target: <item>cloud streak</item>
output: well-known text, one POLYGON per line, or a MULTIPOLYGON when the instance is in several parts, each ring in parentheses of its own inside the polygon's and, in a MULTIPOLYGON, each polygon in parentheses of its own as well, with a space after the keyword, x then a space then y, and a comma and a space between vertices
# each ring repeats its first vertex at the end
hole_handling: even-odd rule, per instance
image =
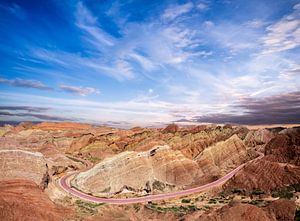
POLYGON ((5 84, 6 84, 17 87, 31 88, 43 90, 53 90, 53 88, 47 86, 41 82, 36 80, 27 80, 18 78, 13 80, 6 79, 4 78, 0 78, 0 83, 5 84))
POLYGON ((39 107, 23 106, 0 106, 0 110, 14 110, 14 111, 18 110, 32 112, 45 112, 49 110, 50 110, 50 108, 44 107, 39 107))
POLYGON ((298 47, 300 44, 300 3, 293 7, 294 9, 293 13, 285 16, 277 22, 267 27, 267 29, 266 29, 268 33, 265 37, 262 38, 264 45, 265 49, 264 49, 263 53, 271 53, 289 50, 298 47))
POLYGON ((228 113, 212 114, 200 116, 196 116, 192 119, 197 122, 224 123, 252 124, 277 124, 300 123, 300 91, 297 91, 289 93, 281 94, 259 99, 249 98, 249 97, 242 100, 232 108, 240 108, 244 111, 241 113, 228 113))
POLYGON ((36 118, 40 120, 49 121, 70 121, 75 119, 70 118, 55 116, 44 114, 26 113, 14 113, 2 111, 0 111, 0 116, 18 117, 29 118, 27 117, 32 117, 36 118))
POLYGON ((92 94, 100 94, 100 91, 97 89, 90 87, 82 87, 66 85, 63 84, 59 86, 60 89, 66 92, 80 95, 81 96, 86 96, 92 94))

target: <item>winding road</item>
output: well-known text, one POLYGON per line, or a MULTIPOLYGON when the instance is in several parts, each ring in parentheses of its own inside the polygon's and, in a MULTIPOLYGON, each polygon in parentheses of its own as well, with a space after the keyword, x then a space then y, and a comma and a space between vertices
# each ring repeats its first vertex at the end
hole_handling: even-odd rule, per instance
MULTIPOLYGON (((70 181, 69 183, 70 178, 82 171, 72 172, 64 176, 59 179, 59 184, 62 189, 67 192, 74 196, 87 201, 98 203, 121 204, 125 204, 140 203, 150 201, 163 200, 177 197, 184 196, 204 191, 221 184, 227 181, 237 173, 245 164, 244 163, 233 170, 226 175, 219 179, 210 183, 197 187, 189 189, 176 192, 165 193, 161 194, 142 196, 143 197, 127 198, 102 198, 90 195, 80 191, 70 186, 70 181)), ((261 153, 260 152, 258 157, 253 160, 261 159, 264 155, 261 153)))

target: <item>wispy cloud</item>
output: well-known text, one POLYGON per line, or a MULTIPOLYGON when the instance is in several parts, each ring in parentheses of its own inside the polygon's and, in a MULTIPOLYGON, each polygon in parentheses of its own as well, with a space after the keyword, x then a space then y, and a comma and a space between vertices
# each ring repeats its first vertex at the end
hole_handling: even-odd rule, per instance
MULTIPOLYGON (((134 121, 146 124, 153 122, 166 122, 176 120, 180 117, 190 120, 195 116, 232 116, 236 119, 236 113, 244 113, 248 107, 237 106, 238 102, 246 98, 261 99, 297 90, 300 84, 299 77, 298 44, 299 14, 300 6, 287 2, 273 5, 268 2, 252 1, 242 4, 238 1, 217 5, 213 2, 205 0, 197 0, 177 4, 171 1, 164 1, 159 4, 148 3, 142 11, 136 10, 140 5, 134 1, 115 2, 111 4, 101 3, 95 5, 92 1, 77 1, 76 5, 65 3, 56 5, 61 11, 59 19, 51 19, 46 29, 33 25, 42 41, 27 40, 23 35, 12 35, 20 45, 5 51, 14 61, 5 62, 4 68, 9 67, 8 72, 16 76, 45 77, 46 83, 53 87, 53 94, 49 91, 48 97, 33 97, 34 90, 26 97, 10 93, 11 104, 6 100, 6 106, 29 105, 29 100, 47 107, 48 103, 53 110, 49 115, 53 115, 62 110, 78 119, 94 120, 104 122, 108 119, 115 122, 134 121), (53 98, 59 92, 67 92, 80 96, 71 100, 67 99, 58 100, 53 98), (55 30, 60 21, 66 21, 65 31, 59 28, 57 33, 48 33, 51 27, 55 30), (90 102, 85 96, 98 94, 98 84, 103 96, 90 96, 90 102), (72 37, 70 41, 61 40, 69 33, 72 37), (287 10, 280 10, 278 5, 285 5, 287 10), (110 102, 97 102, 102 99, 110 102), (240 16, 244 11, 248 12, 240 16), (98 115, 99 111, 104 114, 98 115)), ((19 79, 10 80, 2 78, 0 83, 21 87, 48 88, 42 82, 19 79)), ((65 94, 59 94, 63 97, 71 97, 65 94)))
POLYGON ((19 110, 31 112, 45 112, 49 110, 51 108, 44 107, 40 107, 24 106, 0 106, 0 110, 19 110))
POLYGON ((205 2, 201 2, 196 5, 197 9, 201 10, 202 11, 209 9, 209 5, 205 2))
POLYGON ((43 90, 53 90, 53 88, 47 86, 41 82, 36 80, 31 80, 19 79, 19 78, 11 80, 3 78, 0 78, 0 83, 5 84, 6 84, 18 87, 33 88, 43 90))
POLYGON ((0 8, 2 8, 15 16, 20 19, 25 19, 26 17, 26 13, 24 9, 20 7, 21 6, 15 3, 11 3, 13 4, 4 5, 0 4, 0 8))
POLYGON ((78 27, 88 33, 93 39, 99 43, 101 43, 109 46, 113 46, 114 44, 114 39, 108 34, 102 30, 98 27, 97 26, 97 18, 94 16, 92 14, 83 4, 82 2, 78 2, 77 7, 76 14, 75 12, 77 22, 76 23, 78 27))
POLYGON ((59 88, 66 92, 67 92, 80 95, 81 96, 86 96, 92 94, 100 94, 100 91, 97 89, 90 87, 82 87, 66 85, 63 84, 59 86, 59 88))
POLYGON ((294 6, 294 12, 290 14, 285 16, 277 22, 267 27, 266 31, 267 29, 268 34, 262 38, 262 40, 264 44, 265 49, 264 49, 263 53, 270 53, 284 51, 292 49, 298 47, 300 44, 300 9, 299 4, 298 4, 294 6))
POLYGON ((65 121, 76 120, 72 118, 61 117, 55 116, 44 114, 25 113, 15 113, 0 111, 0 116, 18 117, 24 117, 26 118, 31 117, 35 118, 39 120, 50 121, 65 121))
POLYGON ((194 4, 190 2, 185 4, 179 5, 174 5, 166 9, 162 15, 162 18, 166 20, 172 20, 179 16, 188 12, 193 8, 194 4))

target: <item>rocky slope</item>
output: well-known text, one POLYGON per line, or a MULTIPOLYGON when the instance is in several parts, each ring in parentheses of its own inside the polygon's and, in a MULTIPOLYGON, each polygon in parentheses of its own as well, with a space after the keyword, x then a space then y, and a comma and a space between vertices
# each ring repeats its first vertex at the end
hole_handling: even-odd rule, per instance
POLYGON ((135 192, 133 193, 143 194, 169 191, 175 189, 179 189, 187 185, 194 183, 197 178, 203 176, 203 174, 196 162, 187 158, 179 151, 174 151, 168 146, 159 146, 145 152, 124 152, 111 158, 106 159, 88 171, 79 174, 71 181, 72 185, 81 190, 98 196, 110 196, 118 193, 135 192))
POLYGON ((197 162, 204 173, 213 177, 219 177, 224 175, 235 168, 243 163, 248 160, 247 151, 245 146, 242 140, 235 134, 231 137, 228 140, 216 143, 216 144, 205 149, 203 151, 196 159, 197 162))
POLYGON ((231 179, 224 185, 225 189, 235 188, 239 188, 244 189, 249 191, 255 189, 260 189, 269 192, 274 190, 279 189, 287 185, 295 184, 300 183, 300 168, 299 164, 300 148, 300 139, 299 134, 300 133, 296 132, 288 135, 278 134, 266 144, 265 149, 265 156, 261 159, 250 162, 242 169, 231 179))
POLYGON ((48 174, 48 169, 46 161, 44 157, 41 153, 37 152, 30 152, 22 150, 0 150, 0 180, 23 179, 31 180, 41 187, 46 187, 49 179, 48 174))
POLYGON ((72 220, 73 213, 71 210, 55 205, 47 196, 34 182, 26 180, 10 180, 6 181, 0 181, 0 220, 5 221, 53 221, 72 220))
POLYGON ((260 145, 266 144, 267 143, 273 138, 275 134, 269 130, 265 129, 259 129, 257 130, 253 130, 248 132, 247 135, 244 140, 246 146, 253 147, 260 145))
POLYGON ((278 200, 271 203, 265 208, 260 208, 253 205, 238 203, 233 203, 225 206, 213 212, 209 211, 201 215, 197 216, 197 213, 187 216, 187 220, 196 221, 196 220, 207 221, 293 221, 295 213, 296 207, 295 203, 293 201, 285 200, 278 200))
MULTIPOLYGON (((0 127, 0 220, 129 220, 215 220, 270 220, 292 220, 295 212, 295 203, 291 201, 277 200, 271 203, 269 193, 287 185, 300 183, 300 140, 298 128, 286 129, 280 128, 249 131, 246 127, 207 125, 202 125, 191 127, 182 127, 172 124, 164 128, 133 128, 128 130, 73 123, 49 123, 33 124, 29 122, 14 126, 0 127), (68 171, 83 169, 88 165, 95 164, 92 168, 79 174, 71 181, 72 185, 84 192, 106 197, 123 197, 168 192, 198 186, 212 181, 222 176, 243 163, 254 158, 257 150, 263 151, 265 155, 262 159, 251 161, 223 186, 224 190, 233 189, 244 189, 249 202, 233 203, 236 198, 231 195, 219 199, 215 194, 222 190, 222 186, 197 196, 188 196, 191 203, 185 203, 180 199, 168 200, 151 204, 139 204, 118 206, 114 205, 97 205, 70 197, 58 187, 56 181, 68 171), (248 204, 255 202, 246 194, 254 189, 262 189, 270 199, 264 208, 248 204), (54 201, 77 210, 76 214, 80 211, 80 217, 74 217, 72 211, 56 205, 50 201, 46 194, 54 201), (51 183, 46 187, 50 177, 51 183), (206 200, 201 200, 205 194, 206 200)), ((295 192, 294 197, 300 198, 295 192)))

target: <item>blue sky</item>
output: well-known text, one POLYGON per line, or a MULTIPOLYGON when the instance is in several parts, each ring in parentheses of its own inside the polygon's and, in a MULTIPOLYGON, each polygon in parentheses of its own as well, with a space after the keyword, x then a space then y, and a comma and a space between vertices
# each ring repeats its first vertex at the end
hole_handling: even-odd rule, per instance
POLYGON ((57 0, 39 1, 8 1, 0 0, 0 117, 0 121, 45 120, 64 120, 94 123, 128 127, 138 125, 144 126, 159 125, 171 122, 190 123, 206 122, 221 123, 263 124, 268 123, 300 123, 300 4, 299 0, 254 0, 250 1, 238 0, 209 1, 205 0, 183 1, 144 1, 140 0, 112 1, 89 0, 85 1, 61 1, 57 0))

